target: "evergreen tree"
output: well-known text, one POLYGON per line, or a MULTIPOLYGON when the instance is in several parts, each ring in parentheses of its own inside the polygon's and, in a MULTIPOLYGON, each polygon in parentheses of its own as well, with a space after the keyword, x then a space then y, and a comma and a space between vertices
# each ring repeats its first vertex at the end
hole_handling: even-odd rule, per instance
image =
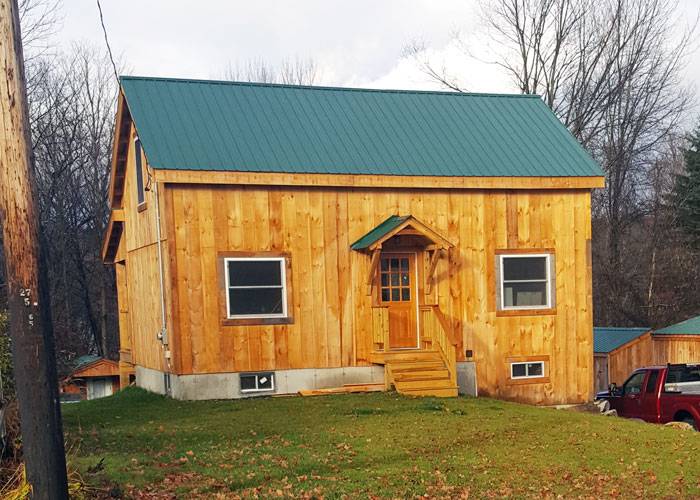
POLYGON ((693 241, 696 245, 700 245, 700 126, 689 137, 689 147, 684 151, 685 172, 677 176, 672 198, 677 217, 677 222, 679 226, 693 241))

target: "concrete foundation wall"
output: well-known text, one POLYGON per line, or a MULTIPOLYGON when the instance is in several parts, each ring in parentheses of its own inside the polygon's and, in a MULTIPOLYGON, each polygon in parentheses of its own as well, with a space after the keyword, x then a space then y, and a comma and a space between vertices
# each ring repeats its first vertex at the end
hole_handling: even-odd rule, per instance
POLYGON ((476 366, 474 362, 457 362, 457 381, 459 389, 459 394, 471 396, 478 396, 477 388, 476 371, 476 366))
MULTIPOLYGON (((384 368, 380 366, 356 367, 313 369, 279 370, 273 372, 275 379, 275 391, 244 393, 240 392, 240 373, 199 374, 195 375, 171 375, 171 396, 177 399, 186 400, 230 399, 278 394, 294 394, 303 389, 307 390, 340 387, 346 384, 384 383, 384 368)), ((154 393, 165 394, 164 373, 136 366, 136 385, 154 393)))
POLYGON ((160 371, 147 368, 140 366, 135 366, 136 378, 136 385, 151 392, 165 395, 166 391, 165 386, 164 373, 160 371))

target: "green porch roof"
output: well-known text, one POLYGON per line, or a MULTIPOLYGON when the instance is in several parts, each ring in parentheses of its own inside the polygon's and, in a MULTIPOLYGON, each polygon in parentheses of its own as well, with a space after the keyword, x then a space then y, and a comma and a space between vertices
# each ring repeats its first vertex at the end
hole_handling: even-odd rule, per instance
POLYGON ((654 334, 669 335, 700 335, 700 315, 686 320, 655 331, 654 334))
POLYGON ((410 215, 404 216, 392 215, 352 244, 350 249, 357 250, 364 250, 398 227, 411 217, 410 215))
POLYGON ((145 153, 151 166, 158 169, 170 169, 327 174, 371 174, 424 176, 569 177, 602 176, 603 172, 538 96, 338 88, 122 76, 121 86, 145 153))
POLYGON ((608 353, 648 332, 649 328, 644 327, 640 328, 599 327, 594 327, 594 353, 608 353))

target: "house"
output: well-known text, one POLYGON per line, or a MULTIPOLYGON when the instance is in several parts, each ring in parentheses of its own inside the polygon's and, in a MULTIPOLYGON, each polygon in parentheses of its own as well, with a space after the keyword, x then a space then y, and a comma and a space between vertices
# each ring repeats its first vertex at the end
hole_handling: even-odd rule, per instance
POLYGON ((90 400, 112 395, 120 389, 119 366, 117 362, 102 357, 91 355, 87 355, 76 358, 75 367, 68 377, 61 381, 59 392, 64 400, 68 395, 73 395, 79 400, 90 400))
POLYGON ((614 359, 613 363, 619 372, 621 365, 630 366, 634 365, 634 367, 625 373, 629 374, 634 369, 644 364, 636 364, 641 361, 631 356, 625 357, 624 362, 619 361, 621 357, 626 355, 621 353, 633 352, 627 350, 628 345, 635 345, 644 334, 651 330, 648 328, 594 327, 594 387, 596 392, 607 390, 610 383, 609 368, 609 360, 612 355, 614 359))
POLYGON ((459 391, 539 404, 577 403, 592 399, 593 357, 591 289, 591 190, 605 185, 601 170, 537 96, 372 90, 134 77, 123 77, 116 121, 110 192, 111 215, 103 247, 104 261, 115 265, 119 300, 120 370, 135 371, 137 385, 181 399, 233 398, 331 388, 392 387, 407 395, 455 396, 459 391))
POLYGON ((700 363, 700 315, 687 320, 656 330, 650 330, 608 352, 608 362, 609 382, 621 385, 625 381, 632 371, 643 366, 688 363, 700 363))

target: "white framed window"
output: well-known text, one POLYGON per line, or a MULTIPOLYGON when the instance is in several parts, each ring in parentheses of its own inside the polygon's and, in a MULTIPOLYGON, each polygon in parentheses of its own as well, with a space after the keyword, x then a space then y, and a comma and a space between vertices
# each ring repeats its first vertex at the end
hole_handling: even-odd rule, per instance
POLYGON ((499 254, 499 289, 500 309, 507 310, 552 309, 552 287, 551 254, 499 254))
POLYGON ((274 376, 274 372, 266 372, 262 373, 245 373, 240 375, 240 393, 266 392, 270 392, 275 390, 274 376))
POLYGON ((286 259, 282 257, 228 257, 223 259, 224 263, 226 295, 226 313, 228 319, 250 319, 287 318, 287 296, 286 259))
POLYGON ((540 378, 544 377, 544 361, 533 361, 531 362, 514 362, 510 363, 511 373, 511 379, 517 379, 540 378))

